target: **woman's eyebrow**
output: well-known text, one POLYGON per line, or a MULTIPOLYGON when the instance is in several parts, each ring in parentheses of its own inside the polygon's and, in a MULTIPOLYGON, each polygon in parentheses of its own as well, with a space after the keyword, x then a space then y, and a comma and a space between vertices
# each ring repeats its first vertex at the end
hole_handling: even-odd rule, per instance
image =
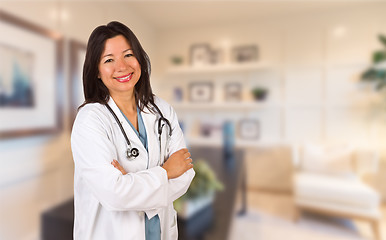
MULTIPOLYGON (((111 54, 107 54, 102 57, 103 58, 110 56, 113 56, 113 54, 109 53, 111 54)), ((127 49, 123 51, 122 52, 122 53, 132 50, 130 47, 129 49, 127 49)))
POLYGON ((113 56, 113 54, 107 54, 102 57, 103 58, 110 56, 113 56))

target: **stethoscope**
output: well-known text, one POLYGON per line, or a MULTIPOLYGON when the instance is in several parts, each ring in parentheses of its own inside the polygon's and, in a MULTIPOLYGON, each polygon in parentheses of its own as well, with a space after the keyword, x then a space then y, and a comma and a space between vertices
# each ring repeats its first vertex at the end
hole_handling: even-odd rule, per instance
MULTIPOLYGON (((139 156, 139 152, 138 148, 132 147, 129 139, 122 125, 117 116, 108 104, 104 104, 110 112, 111 113, 118 124, 128 146, 127 150, 126 151, 126 156, 130 161, 130 159, 134 159, 139 156)), ((169 138, 170 138, 172 134, 172 130, 171 125, 168 119, 165 118, 160 110, 156 104, 153 104, 153 105, 157 111, 160 116, 158 120, 158 131, 160 146, 160 151, 161 149, 161 140, 162 130, 165 125, 167 125, 169 129, 168 139, 169 138)))

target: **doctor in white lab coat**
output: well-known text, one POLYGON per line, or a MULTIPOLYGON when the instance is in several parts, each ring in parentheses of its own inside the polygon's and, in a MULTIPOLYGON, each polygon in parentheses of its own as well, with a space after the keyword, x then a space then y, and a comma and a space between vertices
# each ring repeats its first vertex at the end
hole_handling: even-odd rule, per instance
POLYGON ((80 108, 73 126, 71 143, 75 165, 74 190, 75 217, 74 226, 74 240, 147 240, 151 239, 176 240, 178 232, 176 214, 172 203, 186 192, 194 176, 190 154, 186 148, 183 135, 178 123, 176 114, 171 106, 161 99, 153 95, 150 85, 150 61, 137 39, 130 29, 118 22, 112 22, 106 25, 97 27, 91 35, 88 42, 83 75, 85 102, 80 108), (117 121, 104 104, 108 104, 116 115, 130 141, 131 147, 139 149, 139 156, 128 159, 126 153, 128 145, 117 121), (162 114, 170 123, 170 130, 165 122, 162 133, 158 134, 158 120, 162 114), (158 106, 160 113, 155 109, 154 105, 158 106))

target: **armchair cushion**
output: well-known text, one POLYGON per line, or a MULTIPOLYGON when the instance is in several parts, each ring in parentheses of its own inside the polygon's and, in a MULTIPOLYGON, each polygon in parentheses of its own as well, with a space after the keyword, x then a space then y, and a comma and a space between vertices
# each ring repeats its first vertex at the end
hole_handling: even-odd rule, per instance
POLYGON ((317 203, 322 202, 332 205, 342 206, 366 209, 377 208, 380 202, 380 196, 376 191, 355 177, 349 178, 335 178, 327 175, 303 172, 296 174, 294 181, 295 181, 295 200, 305 200, 317 203))
POLYGON ((300 155, 300 166, 302 171, 309 172, 325 174, 342 177, 352 177, 355 171, 354 164, 354 152, 352 148, 347 146, 324 146, 320 145, 306 144, 303 148, 300 155))

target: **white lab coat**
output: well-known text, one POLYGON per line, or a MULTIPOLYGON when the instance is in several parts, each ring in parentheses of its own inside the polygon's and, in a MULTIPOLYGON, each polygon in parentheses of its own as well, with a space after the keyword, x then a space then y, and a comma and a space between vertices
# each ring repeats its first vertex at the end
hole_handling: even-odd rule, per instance
MULTIPOLYGON (((121 131, 113 116, 104 105, 97 103, 85 105, 78 113, 73 126, 71 141, 73 156, 75 164, 74 189, 75 220, 74 225, 74 240, 81 240, 145 240, 145 226, 144 213, 150 218, 158 214, 161 222, 161 240, 177 240, 177 232, 176 213, 171 203, 186 192, 195 174, 192 168, 177 178, 168 180, 166 171, 157 164, 162 157, 168 158, 171 154, 180 149, 186 147, 182 131, 179 126, 176 114, 171 106, 156 96, 155 102, 165 117, 170 121, 172 128, 172 135, 165 156, 161 156, 160 151, 159 137, 156 127, 159 114, 152 114, 147 108, 141 113, 147 133, 148 147, 147 151, 111 97, 108 103, 118 117, 133 147, 139 148, 140 155, 133 160, 127 160, 126 155, 127 144, 121 131), (113 159, 117 160, 128 174, 124 175, 110 164, 113 159)), ((166 130, 162 135, 165 139, 166 130)))

